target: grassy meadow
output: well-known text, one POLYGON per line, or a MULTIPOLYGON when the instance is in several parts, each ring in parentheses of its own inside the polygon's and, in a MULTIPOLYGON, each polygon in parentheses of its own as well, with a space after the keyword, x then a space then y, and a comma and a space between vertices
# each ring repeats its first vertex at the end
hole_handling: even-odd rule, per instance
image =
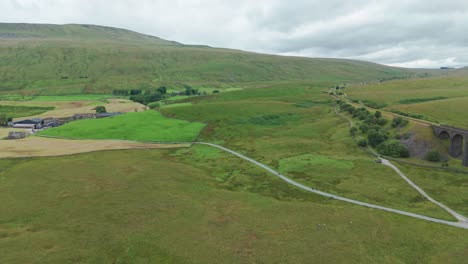
POLYGON ((138 141, 172 142, 179 141, 192 141, 196 139, 201 130, 205 124, 195 122, 191 122, 163 117, 159 112, 153 111, 145 111, 139 112, 128 113, 118 116, 100 119, 87 119, 71 122, 62 126, 42 131, 38 135, 75 139, 116 139, 138 141))
MULTIPOLYGON (((0 211, 0 263, 25 263, 33 261, 52 263, 219 263, 220 258, 226 263, 302 263, 311 261, 341 263, 440 263, 463 263, 468 243, 466 231, 331 200, 299 190, 247 162, 213 148, 195 145, 177 150, 135 150, 107 151, 59 157, 1 160, 0 211)), ((76 121, 61 127, 42 132, 54 136, 143 140, 160 140, 162 134, 192 140, 206 122, 200 140, 222 144, 258 160, 311 187, 359 200, 444 219, 453 220, 445 211, 428 202, 390 169, 376 163, 356 146, 350 136, 347 122, 334 114, 332 101, 325 91, 328 86, 321 83, 292 82, 259 88, 185 99, 192 103, 161 109, 164 116, 154 111, 132 113, 108 119, 76 121), (170 130, 160 129, 167 125, 170 130)), ((462 212, 468 211, 463 201, 464 174, 453 174, 449 177, 431 177, 424 169, 410 168, 407 175, 426 188, 429 194, 462 212), (460 186, 451 185, 442 191, 433 187, 446 182, 458 182, 460 186), (450 191, 459 191, 458 196, 451 196, 450 191)))
POLYGON ((344 90, 350 98, 365 101, 375 102, 384 105, 386 110, 396 110, 411 114, 423 115, 428 120, 444 124, 448 124, 465 128, 468 128, 468 123, 465 117, 465 108, 468 97, 468 79, 464 70, 459 73, 449 76, 433 78, 394 81, 361 85, 352 85, 344 90))
POLYGON ((111 151, 50 158, 8 159, 0 160, 2 166, 0 192, 0 262, 8 263, 219 263, 220 259, 225 263, 306 263, 310 261, 340 263, 461 263, 466 259, 468 238, 466 231, 392 214, 345 204, 303 192, 288 185, 243 161, 212 149, 198 146, 177 151, 155 150, 111 151))

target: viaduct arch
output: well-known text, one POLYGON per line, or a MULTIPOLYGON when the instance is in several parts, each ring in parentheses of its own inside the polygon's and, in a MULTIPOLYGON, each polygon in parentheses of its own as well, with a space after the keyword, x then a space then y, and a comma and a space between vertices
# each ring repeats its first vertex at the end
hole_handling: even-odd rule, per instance
POLYGON ((450 144, 449 153, 451 156, 456 158, 462 156, 463 165, 468 167, 468 130, 466 130, 454 127, 442 125, 432 125, 433 130, 436 136, 443 139, 450 139, 450 144))

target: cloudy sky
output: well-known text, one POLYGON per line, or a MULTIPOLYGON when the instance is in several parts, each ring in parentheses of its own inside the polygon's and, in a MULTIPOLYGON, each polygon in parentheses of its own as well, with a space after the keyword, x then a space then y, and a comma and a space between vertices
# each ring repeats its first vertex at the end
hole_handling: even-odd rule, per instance
POLYGON ((468 66, 468 0, 282 0, 86 0, 0 0, 0 22, 55 23, 59 24, 72 23, 97 24, 124 28, 188 44, 202 44, 267 53, 313 57, 334 57, 367 60, 389 65, 412 67, 468 66))

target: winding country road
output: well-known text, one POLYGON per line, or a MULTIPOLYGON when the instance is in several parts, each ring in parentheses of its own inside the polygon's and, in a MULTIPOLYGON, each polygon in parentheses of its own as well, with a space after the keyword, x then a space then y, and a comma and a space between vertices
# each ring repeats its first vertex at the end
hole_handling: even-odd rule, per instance
POLYGON ((441 224, 462 228, 468 230, 468 222, 453 222, 408 212, 386 207, 368 203, 355 200, 336 195, 321 191, 308 187, 289 178, 268 166, 246 156, 227 148, 215 144, 203 142, 195 142, 193 144, 206 145, 220 149, 224 151, 232 154, 268 171, 281 179, 286 182, 294 186, 306 191, 330 198, 366 207, 385 211, 420 219, 441 224))

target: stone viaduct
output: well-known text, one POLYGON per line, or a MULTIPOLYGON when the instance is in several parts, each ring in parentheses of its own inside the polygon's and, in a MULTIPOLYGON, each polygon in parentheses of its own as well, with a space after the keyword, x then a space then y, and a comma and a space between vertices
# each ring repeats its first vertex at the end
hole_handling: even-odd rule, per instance
POLYGON ((443 125, 432 125, 433 131, 439 138, 444 139, 450 139, 450 143, 449 154, 453 157, 457 158, 462 156, 463 164, 464 166, 468 166, 468 130, 466 130, 454 127, 443 125))

